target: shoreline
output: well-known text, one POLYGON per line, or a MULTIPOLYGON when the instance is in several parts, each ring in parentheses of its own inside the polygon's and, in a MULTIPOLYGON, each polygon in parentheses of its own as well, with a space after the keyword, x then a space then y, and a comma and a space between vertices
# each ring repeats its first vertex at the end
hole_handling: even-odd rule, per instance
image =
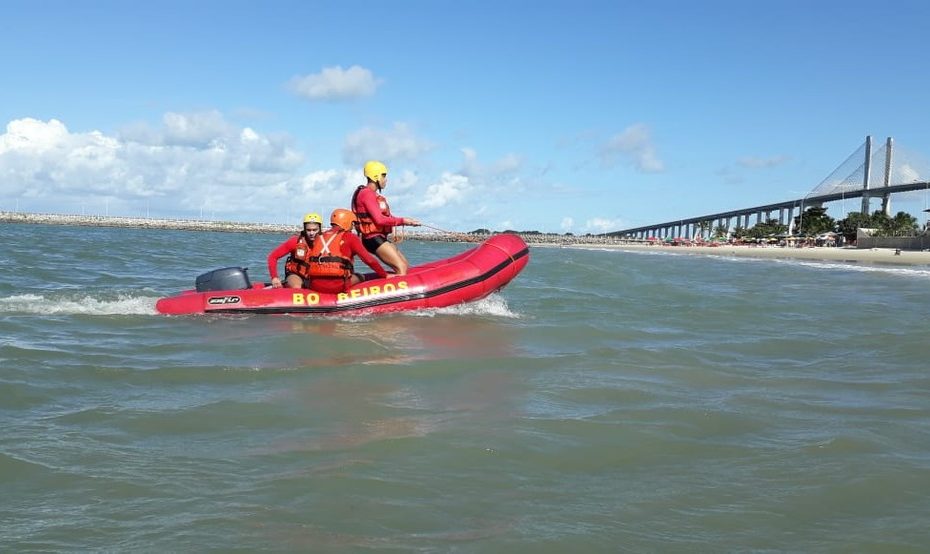
POLYGON ((930 266, 930 252, 902 250, 887 248, 858 249, 847 247, 770 247, 725 245, 716 247, 700 246, 673 246, 628 244, 610 245, 606 244, 596 245, 577 244, 564 246, 555 243, 546 245, 557 248, 562 247, 591 250, 616 250, 640 253, 651 252, 675 255, 700 255, 709 256, 796 260, 821 261, 843 263, 892 265, 905 266, 930 266))
MULTIPOLYGON (((930 252, 887 248, 860 249, 848 247, 787 247, 735 245, 710 246, 667 246, 663 244, 644 244, 610 237, 594 236, 571 236, 535 233, 518 233, 530 247, 563 248, 596 250, 605 249, 635 252, 657 252, 670 254, 813 260, 847 263, 886 264, 909 266, 930 265, 930 252)), ((270 224, 221 221, 149 218, 137 217, 29 213, 0 211, 0 223, 66 225, 219 232, 290 234, 299 231, 299 225, 270 224)), ((411 240, 450 242, 476 242, 484 236, 465 233, 447 234, 416 233, 407 231, 405 238, 411 240)))

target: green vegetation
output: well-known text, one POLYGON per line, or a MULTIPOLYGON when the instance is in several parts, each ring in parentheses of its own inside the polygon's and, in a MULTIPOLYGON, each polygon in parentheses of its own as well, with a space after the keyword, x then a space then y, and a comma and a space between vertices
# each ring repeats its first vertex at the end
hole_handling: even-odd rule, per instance
MULTIPOLYGON (((820 206, 808 207, 801 215, 794 217, 793 226, 795 235, 812 237, 826 233, 834 232, 844 236, 847 242, 855 241, 858 228, 873 229, 872 235, 879 237, 914 236, 920 229, 916 218, 905 212, 899 212, 891 218, 879 210, 868 216, 858 212, 848 212, 846 219, 836 220, 827 214, 828 208, 820 206)), ((759 240, 777 237, 781 238, 788 234, 789 226, 782 224, 777 220, 771 218, 746 229, 738 224, 731 230, 725 225, 709 220, 701 221, 695 224, 695 239, 723 240, 727 238, 759 240)), ((519 231, 508 229, 504 233, 514 233, 526 236, 559 236, 559 233, 543 233, 539 231, 519 231)), ((485 227, 468 232, 473 235, 489 235, 493 233, 485 227)), ((578 237, 606 237, 617 236, 612 233, 596 234, 588 232, 578 237)), ((576 237, 572 232, 566 232, 563 237, 576 237)))
POLYGON ((914 216, 902 211, 891 217, 885 214, 880 209, 869 215, 858 212, 850 212, 845 219, 836 222, 836 230, 848 240, 855 240, 858 228, 865 228, 874 229, 873 236, 885 237, 910 236, 915 235, 919 228, 917 220, 914 216))
POLYGON ((836 221, 831 217, 826 215, 827 207, 810 207, 800 215, 794 218, 794 226, 798 233, 804 235, 815 236, 827 232, 833 231, 836 226, 836 221))
MULTIPOLYGON (((858 228, 873 229, 873 237, 914 236, 919 229, 917 218, 905 212, 898 212, 894 217, 889 217, 879 210, 870 215, 854 212, 848 213, 846 218, 837 221, 828 215, 826 207, 810 207, 794 219, 794 227, 798 235, 807 236, 814 236, 830 232, 835 232, 844 236, 847 241, 855 241, 858 228)), ((745 230, 737 225, 730 234, 735 238, 750 238, 759 239, 787 234, 788 227, 780 224, 776 220, 770 219, 745 230)), ((715 234, 720 232, 719 227, 715 234)))
POLYGON ((769 219, 766 221, 758 224, 746 230, 741 230, 741 238, 745 237, 758 239, 786 234, 788 229, 786 226, 773 219, 769 219))

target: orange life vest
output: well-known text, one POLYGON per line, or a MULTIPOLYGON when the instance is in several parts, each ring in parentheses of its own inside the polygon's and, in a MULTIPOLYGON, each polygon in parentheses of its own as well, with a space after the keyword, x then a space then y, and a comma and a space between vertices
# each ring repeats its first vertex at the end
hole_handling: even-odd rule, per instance
MULTIPOLYGON (((377 226, 369 213, 362 211, 363 207, 357 204, 358 195, 368 185, 363 185, 358 187, 353 196, 351 206, 358 219, 357 224, 357 228, 360 235, 381 234, 390 234, 393 230, 393 226, 377 226)), ((375 193, 381 213, 386 216, 391 217, 390 209, 385 197, 379 193, 375 193)))
POLYGON ((307 236, 305 232, 300 232, 298 241, 285 263, 285 270, 286 274, 295 274, 305 279, 309 277, 309 273, 311 254, 311 246, 307 241, 307 236))
POLYGON ((345 253, 344 244, 342 237, 343 231, 339 229, 331 229, 317 236, 310 250, 309 257, 309 278, 336 278, 345 279, 350 277, 354 271, 351 254, 345 253))

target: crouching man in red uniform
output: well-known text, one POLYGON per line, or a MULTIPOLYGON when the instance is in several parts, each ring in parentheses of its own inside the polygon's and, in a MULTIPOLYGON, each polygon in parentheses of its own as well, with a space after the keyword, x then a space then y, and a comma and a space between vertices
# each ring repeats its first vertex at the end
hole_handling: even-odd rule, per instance
POLYGON ((272 287, 277 288, 284 286, 291 288, 306 288, 309 252, 316 237, 322 229, 322 217, 316 213, 307 213, 303 220, 303 231, 289 238, 273 250, 267 257, 267 261, 272 287), (285 264, 285 279, 283 284, 278 276, 277 267, 278 260, 286 255, 290 255, 285 264))
POLYGON ((375 257, 367 251, 358 237, 350 232, 357 219, 353 212, 343 209, 337 209, 332 212, 330 223, 332 227, 316 237, 311 246, 309 254, 309 263, 307 284, 309 288, 322 293, 337 293, 344 292, 351 286, 364 280, 363 276, 354 272, 353 259, 356 255, 370 267, 381 278, 387 277, 387 273, 375 257))

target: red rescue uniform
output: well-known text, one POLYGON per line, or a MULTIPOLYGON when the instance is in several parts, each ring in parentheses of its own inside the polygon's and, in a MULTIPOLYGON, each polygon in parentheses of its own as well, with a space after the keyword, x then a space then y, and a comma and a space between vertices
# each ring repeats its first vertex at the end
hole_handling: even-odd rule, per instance
POLYGON ((343 239, 345 232, 338 228, 333 228, 319 235, 310 249, 308 277, 315 279, 319 278, 348 279, 353 273, 353 265, 351 252, 345 252, 345 243, 343 239))
POLYGON ((289 238, 278 246, 268 255, 267 262, 270 278, 278 278, 277 263, 280 258, 290 254, 285 264, 285 275, 295 274, 306 280, 309 269, 309 262, 311 246, 308 242, 306 233, 302 232, 289 238))
POLYGON ((351 204, 351 208, 358 218, 358 230, 363 238, 369 238, 373 236, 390 234, 395 226, 404 225, 404 218, 392 216, 386 198, 373 190, 367 185, 361 185, 354 193, 351 204))
POLYGON ((310 256, 309 265, 310 269, 308 281, 309 288, 324 293, 334 293, 345 292, 350 286, 353 273, 353 259, 356 255, 377 273, 378 277, 385 278, 387 273, 375 257, 366 250, 357 236, 351 233, 345 232, 336 226, 316 237, 310 256))

